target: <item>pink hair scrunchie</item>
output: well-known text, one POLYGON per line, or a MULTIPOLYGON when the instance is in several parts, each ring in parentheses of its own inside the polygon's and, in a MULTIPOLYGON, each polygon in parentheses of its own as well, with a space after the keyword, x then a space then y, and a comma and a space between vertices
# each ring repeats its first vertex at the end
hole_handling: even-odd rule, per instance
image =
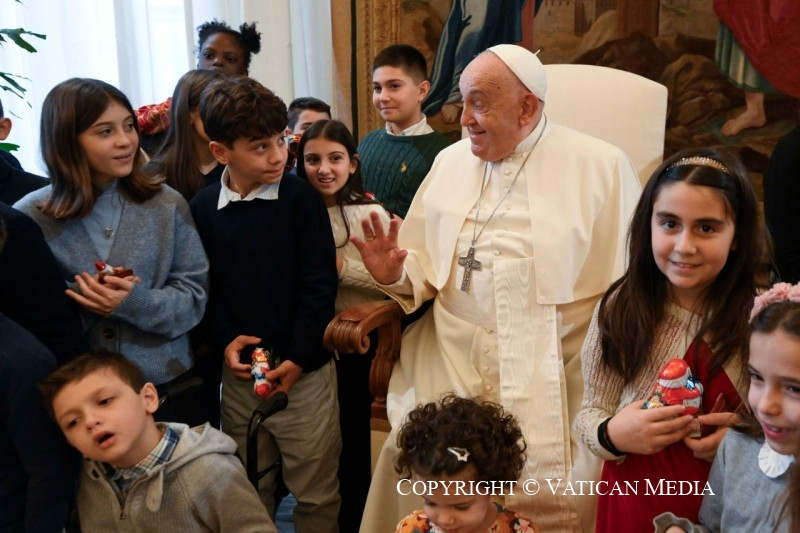
POLYGON ((800 283, 793 285, 783 282, 774 284, 772 288, 756 297, 754 301, 754 305, 751 311, 750 318, 750 322, 768 306, 774 303, 785 301, 800 303, 800 283))

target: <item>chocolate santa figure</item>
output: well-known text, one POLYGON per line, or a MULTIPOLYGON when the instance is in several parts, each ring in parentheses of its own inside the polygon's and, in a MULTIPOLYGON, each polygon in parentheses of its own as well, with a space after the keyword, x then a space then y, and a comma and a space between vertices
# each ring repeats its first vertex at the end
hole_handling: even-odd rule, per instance
POLYGON ((112 267, 104 262, 99 260, 95 262, 95 267, 98 274, 98 281, 101 283, 105 283, 104 279, 106 275, 110 275, 123 278, 133 275, 133 270, 125 267, 112 267))
MULTIPOLYGON (((686 409, 685 414, 695 415, 699 414, 701 408, 703 388, 701 384, 693 378, 689 365, 682 359, 675 358, 668 361, 659 374, 649 400, 644 403, 643 408, 647 409, 673 405, 684 405, 686 409)), ((699 423, 690 436, 700 437, 700 428, 699 423)))
POLYGON ((270 353, 262 348, 255 348, 252 354, 252 361, 251 374, 254 380, 254 393, 260 397, 265 398, 273 391, 273 383, 266 378, 266 373, 271 370, 270 357, 270 353))

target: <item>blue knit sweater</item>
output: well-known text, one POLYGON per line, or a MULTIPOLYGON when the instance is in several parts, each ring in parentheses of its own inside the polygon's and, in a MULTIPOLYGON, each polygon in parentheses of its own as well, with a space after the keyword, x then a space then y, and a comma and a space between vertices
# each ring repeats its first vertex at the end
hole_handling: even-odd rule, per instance
POLYGON ((127 200, 122 209, 119 226, 108 258, 99 257, 81 219, 58 220, 41 212, 39 206, 51 195, 51 185, 29 194, 15 204, 16 208, 32 217, 42 229, 44 236, 60 265, 63 277, 70 285, 74 284, 74 276, 83 272, 95 273, 95 261, 104 258, 109 265, 129 267, 142 279, 115 310, 104 317, 82 309, 83 326, 91 348, 100 348, 120 352, 142 369, 147 380, 157 384, 166 383, 194 366, 187 332, 202 319, 207 299, 208 263, 186 201, 174 190, 165 185, 153 198, 139 204, 127 200))

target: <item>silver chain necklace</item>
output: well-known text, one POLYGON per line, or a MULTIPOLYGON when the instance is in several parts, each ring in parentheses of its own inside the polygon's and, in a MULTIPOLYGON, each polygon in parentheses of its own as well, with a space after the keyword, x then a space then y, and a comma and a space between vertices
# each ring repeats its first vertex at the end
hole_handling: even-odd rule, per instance
POLYGON ((109 241, 111 239, 117 234, 114 227, 117 216, 118 209, 124 206, 124 199, 117 193, 111 195, 110 201, 112 208, 111 216, 108 224, 104 224, 99 220, 98 213, 93 213, 91 219, 92 223, 98 227, 102 236, 109 241))
MULTIPOLYGON (((468 292, 473 270, 481 270, 482 266, 481 262, 475 259, 475 244, 499 208, 505 200, 519 177, 528 159, 538 144, 545 130, 547 123, 547 116, 544 117, 545 122, 531 149, 529 150, 512 181, 504 190, 502 197, 492 211, 478 232, 478 223, 483 193, 486 185, 489 162, 485 163, 480 193, 476 208, 475 223, 473 229, 473 234, 469 249, 466 255, 458 257, 458 265, 464 267, 464 273, 460 290, 464 292, 468 292)), ((494 164, 492 161, 492 171, 494 164)))
POLYGON ((103 228, 103 235, 105 239, 112 239, 115 235, 114 224, 117 212, 118 203, 120 206, 123 204, 123 200, 121 196, 117 197, 116 195, 112 197, 113 207, 112 216, 109 224, 103 228))

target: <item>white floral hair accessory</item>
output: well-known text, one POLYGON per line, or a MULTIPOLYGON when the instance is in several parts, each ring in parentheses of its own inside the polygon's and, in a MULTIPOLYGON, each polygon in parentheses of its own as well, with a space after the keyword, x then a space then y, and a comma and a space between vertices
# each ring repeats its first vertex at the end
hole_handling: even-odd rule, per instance
POLYGON ((800 303, 800 283, 793 285, 783 282, 774 284, 772 288, 756 297, 754 303, 750 316, 750 322, 767 307, 774 303, 785 301, 800 303))

